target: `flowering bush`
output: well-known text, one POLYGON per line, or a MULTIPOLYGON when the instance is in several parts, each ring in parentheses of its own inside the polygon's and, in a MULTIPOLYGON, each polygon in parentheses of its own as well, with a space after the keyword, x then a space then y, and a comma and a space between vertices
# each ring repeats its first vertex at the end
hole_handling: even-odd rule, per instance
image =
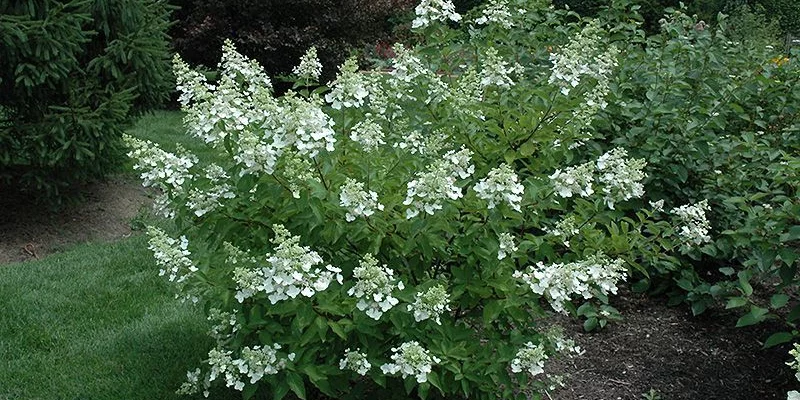
MULTIPOLYGON (((724 15, 714 24, 706 24, 677 10, 671 10, 661 21, 661 34, 650 37, 634 36, 632 40, 647 46, 628 46, 608 95, 609 106, 601 112, 599 129, 611 144, 628 149, 633 156, 646 158, 644 186, 649 196, 666 202, 661 205, 669 210, 686 245, 681 247, 683 259, 661 260, 649 266, 650 273, 636 283, 635 287, 670 294, 672 304, 688 302, 696 314, 715 304, 744 311, 738 326, 750 325, 776 316, 773 310, 789 305, 796 308, 786 318, 792 327, 800 320, 800 308, 790 303, 786 289, 796 285, 800 234, 799 154, 800 64, 796 53, 785 55, 768 45, 735 41, 737 36, 724 15)), ((791 339, 792 335, 785 331, 767 343, 773 344, 791 339)))
POLYGON ((547 309, 586 317, 586 328, 603 325, 617 313, 607 302, 629 270, 659 259, 664 249, 692 242, 667 222, 651 220, 660 207, 642 207, 644 163, 621 148, 599 151, 592 144, 594 114, 608 105, 604 99, 618 52, 599 23, 577 26, 563 25, 571 14, 528 1, 498 0, 468 16, 458 15, 448 1, 423 1, 417 9, 417 26, 428 40, 418 48, 396 47, 391 73, 359 73, 354 61, 345 62, 334 82, 313 91, 319 71, 311 50, 295 70, 296 89, 277 99, 271 95, 271 81, 258 66, 226 43, 219 82, 211 84, 177 57, 175 63, 187 130, 219 153, 217 164, 203 163, 183 150, 172 156, 150 143, 127 137, 145 184, 161 191, 158 207, 178 222, 178 240, 151 228, 151 246, 165 274, 178 283, 182 297, 207 303, 215 344, 201 370, 190 372, 181 393, 204 391, 218 380, 248 397, 262 390, 280 398, 289 392, 306 399, 310 387, 336 399, 377 391, 380 398, 403 392, 420 397, 525 398, 543 387, 545 362, 559 352, 578 352, 576 347, 541 320, 547 309), (449 26, 460 21, 466 29, 449 26))

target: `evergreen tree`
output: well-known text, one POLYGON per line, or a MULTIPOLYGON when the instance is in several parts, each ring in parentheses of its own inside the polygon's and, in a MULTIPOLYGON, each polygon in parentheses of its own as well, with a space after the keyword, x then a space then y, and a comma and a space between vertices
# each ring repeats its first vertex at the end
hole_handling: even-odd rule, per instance
POLYGON ((166 33, 169 23, 169 8, 163 0, 1 0, 0 5, 0 182, 53 195, 65 186, 103 175, 122 159, 121 132, 132 115, 160 104, 166 99, 172 85, 169 58, 169 39, 166 33))

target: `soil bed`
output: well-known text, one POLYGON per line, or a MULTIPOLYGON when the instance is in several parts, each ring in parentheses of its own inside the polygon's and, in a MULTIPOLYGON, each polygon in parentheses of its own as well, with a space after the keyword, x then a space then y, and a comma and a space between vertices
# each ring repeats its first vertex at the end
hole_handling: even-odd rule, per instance
POLYGON ((87 184, 79 189, 83 199, 75 204, 63 206, 58 212, 51 211, 45 206, 37 204, 24 195, 10 193, 6 190, 0 198, 0 207, 3 211, 0 215, 0 264, 24 261, 39 258, 51 253, 61 251, 67 246, 88 241, 110 241, 129 236, 131 232, 131 222, 142 207, 150 202, 146 192, 140 183, 120 178, 98 183, 87 184))
POLYGON ((763 341, 771 334, 782 329, 780 325, 767 323, 751 327, 735 328, 736 315, 710 311, 695 318, 686 307, 667 307, 661 300, 630 293, 623 293, 611 301, 622 312, 624 320, 613 324, 598 333, 584 333, 580 324, 566 319, 560 322, 586 353, 571 359, 564 359, 554 362, 550 371, 567 375, 566 387, 549 394, 553 400, 585 399, 589 400, 644 399, 644 394, 652 390, 658 393, 661 400, 717 399, 734 400, 786 399, 786 392, 798 387, 793 371, 784 364, 790 359, 788 345, 762 350, 763 341))

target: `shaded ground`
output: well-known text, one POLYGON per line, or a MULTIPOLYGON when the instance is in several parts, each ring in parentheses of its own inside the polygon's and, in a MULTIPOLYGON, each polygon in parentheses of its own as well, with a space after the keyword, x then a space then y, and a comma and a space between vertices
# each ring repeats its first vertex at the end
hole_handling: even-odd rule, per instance
MULTIPOLYGON (((762 341, 780 326, 761 325, 743 329, 734 328, 736 317, 719 313, 694 317, 684 308, 669 308, 660 300, 624 292, 611 301, 625 316, 624 321, 611 325, 603 331, 591 334, 583 333, 581 323, 567 319, 558 321, 586 352, 579 357, 548 362, 548 372, 566 375, 566 387, 548 394, 552 400, 642 400, 644 394, 652 390, 660 396, 651 399, 669 400, 710 399, 740 400, 785 399, 787 391, 800 386, 785 363, 788 359, 788 345, 761 351, 762 341)), ((85 201, 53 214, 23 199, 0 197, 0 264, 26 260, 58 251, 71 244, 89 240, 109 241, 131 235, 131 221, 148 201, 147 194, 137 182, 120 179, 84 187, 85 201)))
POLYGON ((131 235, 131 221, 137 214, 142 206, 150 201, 141 185, 133 180, 113 179, 108 182, 88 184, 80 189, 84 200, 77 204, 66 206, 57 212, 51 212, 47 207, 35 204, 28 199, 6 192, 0 195, 0 258, 0 264, 40 258, 48 254, 62 250, 65 246, 86 241, 109 241, 131 235))
POLYGON ((765 324, 746 328, 735 328, 736 317, 718 312, 694 318, 687 309, 666 307, 661 301, 634 294, 624 293, 612 300, 626 319, 598 333, 590 334, 584 333, 579 323, 563 321, 569 333, 586 352, 582 355, 568 360, 561 360, 551 367, 553 372, 569 375, 565 387, 550 394, 553 400, 589 400, 644 399, 644 394, 652 390, 663 400, 716 399, 737 400, 786 399, 786 392, 799 386, 792 372, 784 363, 789 360, 788 345, 762 350, 762 343, 771 333, 780 330, 780 325, 765 324))

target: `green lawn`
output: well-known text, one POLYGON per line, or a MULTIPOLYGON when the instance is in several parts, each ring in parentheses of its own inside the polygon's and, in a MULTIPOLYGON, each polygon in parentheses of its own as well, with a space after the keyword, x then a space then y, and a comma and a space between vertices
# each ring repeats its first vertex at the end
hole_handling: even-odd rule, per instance
MULTIPOLYGON (((174 300, 174 292, 165 279, 160 277, 144 236, 139 234, 115 243, 92 243, 80 245, 38 261, 0 266, 0 364, 0 400, 21 399, 164 399, 181 398, 174 392, 183 381, 187 370, 196 368, 212 345, 201 308, 174 300)), ((130 133, 167 145, 181 142, 189 147, 192 141, 182 137, 179 112, 159 112, 142 118, 130 133)), ((228 392, 212 394, 212 398, 237 398, 228 392)))

